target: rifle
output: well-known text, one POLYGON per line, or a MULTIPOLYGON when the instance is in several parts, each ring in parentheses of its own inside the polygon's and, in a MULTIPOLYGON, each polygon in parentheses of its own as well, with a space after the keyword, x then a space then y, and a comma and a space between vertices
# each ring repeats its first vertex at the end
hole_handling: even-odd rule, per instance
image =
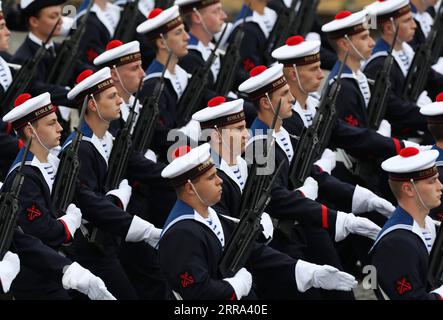
POLYGON ((432 64, 436 64, 440 57, 442 52, 443 42, 443 2, 442 2, 439 7, 436 13, 434 20, 433 26, 437 31, 438 29, 437 34, 431 50, 431 58, 432 64))
POLYGON ((428 275, 428 281, 432 288, 437 288, 443 284, 443 228, 440 224, 437 236, 435 241, 430 255, 430 259, 428 275))
POLYGON ((121 40, 124 44, 135 39, 136 31, 136 25, 137 21, 136 17, 138 13, 138 6, 139 0, 128 0, 124 7, 123 11, 121 15, 114 34, 114 39, 121 40))
POLYGON ((85 14, 81 17, 81 21, 80 25, 74 33, 69 38, 64 40, 62 44, 58 55, 52 67, 46 80, 49 83, 57 85, 67 85, 71 77, 73 71, 73 67, 75 64, 78 57, 80 42, 86 30, 86 23, 90 13, 90 11, 95 1, 91 0, 90 1, 87 8, 85 14))
POLYGON ((303 185, 305 180, 310 174, 314 161, 319 158, 329 142, 332 129, 335 124, 337 115, 336 112, 336 100, 341 89, 341 77, 345 65, 349 55, 347 51, 344 59, 340 66, 336 80, 331 84, 326 87, 323 94, 316 114, 312 124, 309 128, 305 129, 295 151, 294 157, 291 164, 289 177, 294 189, 303 185))
POLYGON ((143 77, 139 83, 138 89, 135 98, 125 125, 118 133, 115 139, 108 163, 108 170, 105 185, 105 190, 108 191, 118 188, 118 187, 126 172, 129 158, 133 149, 132 142, 132 137, 131 133, 133 126, 136 114, 135 110, 142 84, 143 84, 143 77))
POLYGON ((288 9, 283 3, 283 8, 279 12, 278 17, 270 34, 267 40, 265 54, 264 52, 266 64, 269 65, 273 60, 272 56, 272 52, 277 48, 281 47, 285 42, 288 37, 296 34, 291 34, 292 26, 297 23, 297 14, 296 7, 299 0, 292 0, 290 7, 288 9))
POLYGON ((390 90, 391 86, 390 76, 392 67, 394 61, 393 54, 394 47, 397 40, 398 31, 399 27, 397 25, 395 32, 394 38, 390 49, 387 58, 385 59, 383 69, 377 74, 373 91, 373 93, 369 102, 368 107, 369 128, 376 130, 379 128, 380 124, 383 119, 385 115, 387 99, 388 94, 390 90))
POLYGON ((211 71, 211 67, 217 56, 217 51, 227 29, 228 24, 227 23, 221 35, 204 66, 198 69, 189 82, 185 90, 176 107, 177 114, 176 121, 178 127, 182 127, 188 123, 194 113, 198 111, 208 83, 208 75, 211 71))
POLYGON ((236 74, 241 62, 240 49, 245 33, 244 28, 245 22, 250 10, 249 6, 246 12, 242 23, 238 28, 237 32, 236 32, 234 41, 230 44, 221 62, 221 67, 215 85, 215 89, 214 91, 225 97, 234 86, 235 78, 236 74))
MULTIPOLYGON (((255 160, 251 169, 251 174, 248 179, 245 189, 242 195, 240 210, 240 221, 236 227, 223 252, 219 265, 219 271, 223 277, 231 277, 246 264, 255 241, 262 229, 260 223, 261 216, 271 199, 271 191, 283 167, 283 160, 274 172, 271 180, 270 175, 258 175, 257 170, 259 166, 255 160)), ((275 111, 273 123, 268 133, 268 137, 272 137, 270 148, 266 153, 266 157, 274 144, 275 140, 272 136, 281 105, 281 100, 275 111)))
POLYGON ((51 195, 53 205, 55 209, 55 213, 57 218, 63 213, 66 212, 67 207, 73 202, 76 181, 79 173, 80 165, 80 161, 78 157, 78 151, 83 135, 81 128, 84 118, 85 112, 87 108, 88 96, 86 96, 82 106, 79 124, 80 129, 75 129, 76 133, 69 147, 62 151, 60 155, 60 161, 54 182, 51 195))
POLYGON ((61 19, 59 18, 50 33, 47 39, 37 51, 33 58, 26 61, 22 66, 15 76, 11 84, 7 90, 4 98, 2 102, 3 106, 3 115, 10 111, 14 102, 18 95, 24 92, 27 92, 30 85, 37 71, 38 66, 43 58, 46 52, 46 44, 48 44, 52 37, 61 19))
MULTIPOLYGON (((423 91, 427 81, 429 72, 431 71, 433 57, 436 55, 440 56, 440 52, 442 44, 438 43, 439 38, 437 38, 440 30, 436 28, 441 28, 440 19, 438 16, 438 22, 436 19, 431 29, 425 42, 419 45, 418 49, 415 54, 407 75, 403 91, 403 97, 408 100, 415 102, 423 91)), ((439 10, 439 15, 441 12, 441 7, 439 10)))
POLYGON ((320 1, 321 0, 309 0, 307 1, 303 1, 299 9, 299 12, 297 16, 296 23, 293 28, 292 35, 302 35, 304 36, 310 32, 314 23, 316 10, 320 1))
POLYGON ((9 192, 4 192, 0 194, 0 261, 4 256, 9 249, 12 242, 13 234, 17 219, 20 207, 19 202, 20 191, 24 181, 25 176, 23 170, 32 140, 31 136, 24 151, 24 155, 19 168, 12 183, 12 186, 9 192))
POLYGON ((169 51, 167 62, 161 76, 154 89, 152 94, 145 101, 141 109, 140 114, 132 134, 132 144, 135 151, 138 152, 145 153, 149 149, 155 129, 156 124, 159 116, 159 103, 161 95, 164 90, 165 83, 164 80, 165 73, 170 63, 173 52, 169 51))

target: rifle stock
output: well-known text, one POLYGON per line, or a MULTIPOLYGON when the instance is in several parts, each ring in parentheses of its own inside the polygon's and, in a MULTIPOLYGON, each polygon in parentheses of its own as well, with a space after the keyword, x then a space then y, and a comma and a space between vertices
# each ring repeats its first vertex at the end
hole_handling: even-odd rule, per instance
POLYGON ((138 13, 138 6, 139 0, 129 0, 125 5, 119 21, 114 34, 114 39, 121 40, 124 44, 135 39, 136 31, 136 24, 137 20, 136 17, 138 13))

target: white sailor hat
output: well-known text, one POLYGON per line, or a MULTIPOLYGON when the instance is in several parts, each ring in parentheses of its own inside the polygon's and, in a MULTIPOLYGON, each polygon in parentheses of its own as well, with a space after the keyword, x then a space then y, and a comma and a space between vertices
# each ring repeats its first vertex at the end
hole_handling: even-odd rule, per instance
POLYGON ((235 100, 226 102, 226 98, 219 96, 208 101, 207 107, 193 114, 192 119, 197 121, 200 123, 201 129, 204 129, 216 127, 222 127, 245 120, 245 114, 243 108, 244 99, 239 99, 235 100))
POLYGON ((408 147, 401 150, 399 154, 384 161, 381 165, 383 170, 387 171, 389 174, 389 179, 395 181, 423 180, 431 177, 438 173, 437 167, 435 166, 435 162, 439 155, 438 150, 433 150, 421 151, 414 147, 408 147))
POLYGON ((158 8, 153 9, 149 14, 146 21, 137 26, 137 32, 142 34, 146 34, 149 40, 153 40, 170 31, 174 29, 183 23, 182 19, 179 12, 179 6, 175 5, 165 10, 158 8))
POLYGON ((321 41, 307 41, 300 35, 289 37, 286 41, 286 45, 278 48, 272 52, 272 57, 274 58, 284 65, 285 67, 294 65, 299 66, 310 64, 320 61, 320 51, 321 41))
POLYGON ((130 63, 136 61, 141 60, 140 43, 136 40, 125 44, 119 40, 111 40, 107 45, 105 51, 94 59, 94 64, 98 66, 106 66, 113 67, 114 65, 118 67, 119 66, 130 63))
POLYGON ((217 3, 220 3, 220 0, 175 0, 175 5, 179 6, 181 14, 184 15, 188 14, 194 11, 194 9, 199 10, 217 3))
POLYGON ((441 92, 436 98, 435 102, 431 103, 420 108, 420 113, 428 117, 428 122, 431 124, 443 124, 443 92, 441 92))
POLYGON ((283 74, 283 65, 279 63, 269 68, 263 65, 253 68, 250 72, 250 78, 243 82, 239 87, 239 91, 243 92, 248 93, 251 100, 258 100, 262 97, 275 91, 287 84, 287 82, 283 74))
POLYGON ((28 123, 35 121, 48 115, 56 111, 56 107, 52 104, 49 92, 44 93, 32 98, 30 94, 26 93, 19 95, 16 99, 14 103, 14 108, 3 117, 3 121, 12 123, 13 130, 18 130, 24 126, 28 123))
POLYGON ((345 35, 349 36, 354 35, 367 30, 367 21, 368 13, 365 9, 354 13, 346 10, 340 12, 336 15, 334 20, 322 26, 321 30, 326 33, 330 39, 338 39, 345 36, 345 35))
POLYGON ((60 5, 66 2, 66 0, 20 0, 20 7, 24 14, 28 16, 32 16, 38 13, 38 11, 42 9, 47 7, 60 5))
POLYGON ((390 20, 391 17, 395 19, 400 17, 410 12, 411 12, 411 8, 409 4, 409 0, 379 0, 365 7, 366 10, 372 15, 377 15, 377 24, 380 24, 390 20))
POLYGON ((109 67, 106 67, 94 73, 91 69, 84 70, 76 79, 77 84, 72 90, 68 92, 67 99, 73 100, 75 99, 81 101, 87 95, 93 94, 97 94, 113 86, 114 86, 113 80, 111 79, 111 75, 109 67))
POLYGON ((185 184, 189 180, 193 180, 206 172, 214 166, 214 162, 210 154, 210 146, 208 142, 198 147, 192 149, 188 146, 182 146, 176 149, 173 153, 174 160, 166 167, 162 171, 161 175, 165 178, 171 179, 174 186, 178 187, 185 184))

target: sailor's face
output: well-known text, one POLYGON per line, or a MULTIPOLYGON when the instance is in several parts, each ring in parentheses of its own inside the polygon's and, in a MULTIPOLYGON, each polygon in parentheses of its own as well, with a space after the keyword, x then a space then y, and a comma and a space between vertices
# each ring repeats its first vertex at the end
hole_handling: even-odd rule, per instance
POLYGON ((426 206, 430 209, 438 207, 441 203, 441 198, 443 186, 439 179, 439 175, 437 174, 433 176, 433 177, 415 182, 416 186, 426 206))
POLYGON ((62 127, 59 123, 55 112, 54 112, 36 121, 36 125, 33 125, 38 137, 45 146, 49 149, 51 149, 60 145, 61 132, 64 131, 62 127))
POLYGON ((409 12, 409 13, 398 18, 395 23, 398 24, 399 28, 398 33, 398 39, 403 42, 410 42, 413 38, 414 37, 417 26, 413 18, 412 12, 409 12))
POLYGON ((291 92, 288 83, 281 88, 272 93, 271 99, 273 106, 274 110, 277 106, 280 100, 281 100, 281 105, 279 115, 282 119, 285 119, 291 117, 292 113, 292 104, 295 100, 291 92))
POLYGON ((109 121, 115 120, 120 118, 120 105, 122 104, 122 100, 114 85, 113 87, 109 88, 102 92, 95 98, 97 103, 99 111, 104 120, 109 121))
MULTIPOLYGON (((360 53, 365 59, 369 59, 370 57, 375 44, 375 43, 370 34, 369 30, 365 30, 365 31, 359 33, 352 36, 351 35, 351 40, 353 44, 360 53)), ((351 54, 356 58, 354 59, 360 60, 361 58, 358 54, 352 47, 351 50, 351 54)))
MULTIPOLYGON (((321 68, 321 61, 314 63, 302 66, 297 66, 297 72, 299 77, 300 83, 305 91, 309 93, 311 92, 315 92, 320 88, 321 82, 324 78, 324 74, 321 68)), ((299 86, 298 82, 296 85, 299 86)))
POLYGON ((222 185, 223 181, 217 174, 217 170, 214 166, 209 170, 198 178, 197 181, 193 182, 194 185, 200 197, 210 206, 214 205, 220 201, 222 193, 222 185))
POLYGON ((167 38, 166 40, 169 48, 170 48, 176 57, 180 58, 186 56, 188 53, 187 45, 188 46, 189 35, 186 31, 183 23, 167 33, 167 38))
POLYGON ((229 147, 229 154, 233 157, 229 160, 235 160, 234 158, 242 154, 245 150, 246 143, 249 135, 246 125, 246 121, 242 119, 242 121, 231 124, 223 127, 219 129, 221 136, 223 140, 221 143, 223 148, 229 147))
MULTIPOLYGON (((49 36, 52 30, 61 16, 62 14, 62 10, 61 6, 52 6, 41 9, 37 18, 34 20, 36 24, 35 25, 39 32, 41 34, 45 36, 49 36)), ((60 19, 54 32, 53 36, 59 36, 60 34, 62 24, 62 20, 60 19)))
POLYGON ((118 77, 113 77, 114 81, 121 81, 124 88, 125 89, 132 94, 136 92, 140 81, 144 76, 145 74, 142 68, 141 60, 139 60, 117 67, 118 75, 120 76, 120 80, 118 77))
POLYGON ((7 51, 9 47, 9 44, 10 32, 6 24, 6 22, 3 18, 1 21, 0 19, 0 51, 7 51))
POLYGON ((217 3, 200 10, 201 15, 206 26, 208 30, 211 34, 215 34, 221 31, 223 25, 226 20, 227 16, 225 12, 222 7, 222 3, 217 3))

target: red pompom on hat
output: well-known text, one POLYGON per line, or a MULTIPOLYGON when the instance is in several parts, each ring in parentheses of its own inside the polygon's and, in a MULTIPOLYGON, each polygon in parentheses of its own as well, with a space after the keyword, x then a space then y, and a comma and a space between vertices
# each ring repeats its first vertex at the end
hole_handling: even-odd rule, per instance
POLYGON ((82 82, 84 80, 90 76, 94 73, 91 69, 87 69, 85 70, 81 73, 80 73, 76 79, 76 83, 78 84, 82 82))
POLYGON ((190 152, 191 151, 191 147, 187 145, 183 146, 181 146, 175 149, 172 154, 172 159, 175 160, 175 159, 180 157, 190 152))
POLYGON ((116 40, 111 40, 106 46, 106 51, 113 49, 122 45, 123 45, 123 42, 119 40, 115 39, 116 40))
POLYGON ((414 156, 418 154, 419 154, 419 150, 417 148, 413 147, 407 147, 403 149, 402 149, 399 154, 400 156, 405 158, 414 156))
POLYGON ((294 46, 299 44, 305 41, 304 37, 299 35, 294 36, 290 37, 286 40, 286 45, 290 46, 294 46))
POLYGON ((443 92, 442 92, 438 94, 436 98, 436 102, 443 102, 443 92))
POLYGON ((262 73, 268 69, 266 66, 262 65, 258 66, 257 66, 253 68, 250 72, 250 76, 253 77, 254 77, 262 73))
POLYGON ((20 94, 15 100, 14 103, 14 107, 16 107, 22 104, 31 98, 33 97, 28 93, 22 93, 24 94, 20 94))
POLYGON ((336 14, 335 19, 335 20, 339 20, 343 19, 352 15, 352 12, 351 12, 347 10, 343 11, 342 11, 336 14))
POLYGON ((156 17, 157 16, 164 11, 162 10, 164 9, 158 8, 154 8, 149 14, 147 18, 147 19, 151 19, 156 17))
POLYGON ((210 107, 215 107, 220 105, 226 102, 226 99, 222 96, 217 96, 208 101, 207 106, 210 107))

